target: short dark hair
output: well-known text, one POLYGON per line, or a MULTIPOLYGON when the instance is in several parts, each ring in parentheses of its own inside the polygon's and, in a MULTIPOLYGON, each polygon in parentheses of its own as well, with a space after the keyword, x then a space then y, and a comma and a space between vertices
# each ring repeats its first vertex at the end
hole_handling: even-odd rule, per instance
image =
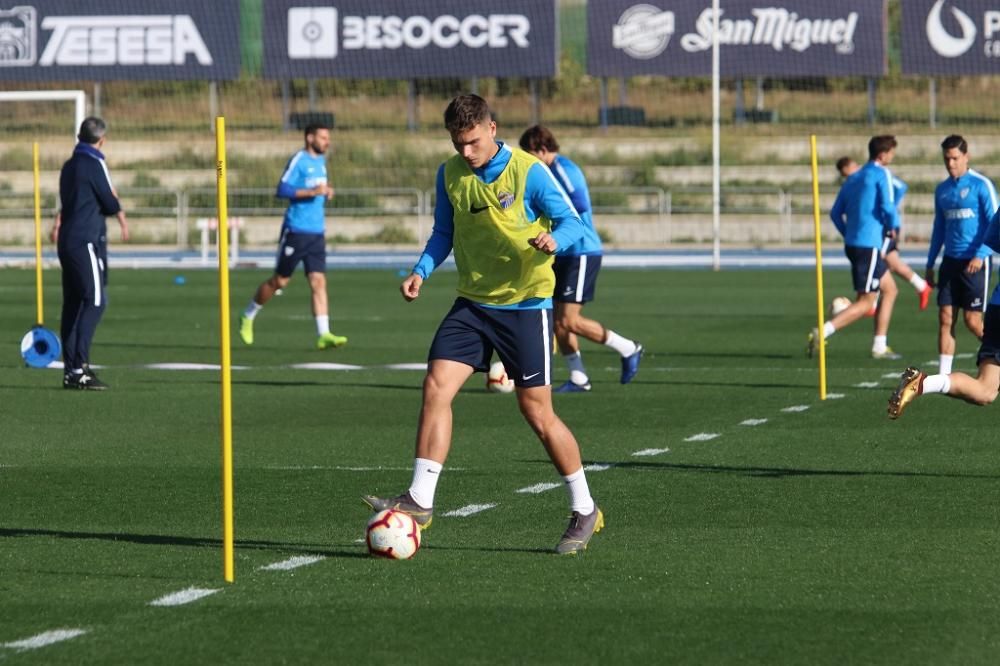
POLYGON ((476 94, 466 94, 455 97, 449 104, 444 113, 444 121, 446 129, 452 134, 467 131, 478 125, 492 120, 492 113, 486 100, 476 94))
POLYGON ((850 156, 843 156, 837 160, 836 164, 836 168, 838 172, 842 172, 846 166, 855 161, 850 156))
POLYGON ((330 129, 326 124, 322 123, 310 123, 305 127, 304 132, 304 138, 306 138, 310 135, 314 135, 320 130, 328 130, 330 129))
POLYGON ((897 142, 894 136, 890 135, 878 135, 871 138, 868 145, 869 159, 874 160, 881 154, 889 151, 893 149, 897 146, 897 142))
POLYGON ((100 117, 86 117, 81 124, 77 138, 83 143, 93 145, 98 143, 101 138, 105 136, 107 128, 106 124, 100 117))
POLYGON ((559 144, 551 131, 546 127, 539 125, 534 125, 526 130, 520 137, 519 145, 523 150, 534 153, 543 150, 555 153, 559 151, 559 144))
POLYGON ((965 139, 960 135, 954 135, 954 134, 946 137, 941 144, 942 151, 945 152, 957 148, 961 153, 966 154, 968 153, 968 145, 965 139))

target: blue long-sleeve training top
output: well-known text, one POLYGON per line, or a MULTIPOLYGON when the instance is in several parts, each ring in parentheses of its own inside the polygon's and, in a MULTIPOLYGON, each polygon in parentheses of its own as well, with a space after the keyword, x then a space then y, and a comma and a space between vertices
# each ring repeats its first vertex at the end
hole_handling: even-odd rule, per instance
MULTIPOLYGON (((583 236, 584 225, 569 199, 545 164, 538 162, 529 168, 525 184, 524 204, 527 219, 534 223, 541 215, 552 221, 551 235, 556 242, 557 250, 571 246, 583 236)), ((445 188, 444 175, 444 163, 437 172, 433 231, 413 271, 425 279, 447 258, 453 247, 454 221, 454 210, 445 188)), ((497 141, 498 152, 486 165, 472 172, 485 183, 491 183, 499 177, 509 162, 512 154, 510 148, 503 142, 497 141)), ((551 299, 534 299, 510 306, 485 306, 511 308, 551 308, 551 299)))
POLYGON ((70 159, 63 165, 60 175, 61 226, 59 232, 58 243, 60 248, 77 247, 92 243, 96 245, 106 240, 106 217, 115 215, 122 209, 115 195, 102 152, 93 146, 85 143, 78 143, 70 159))
POLYGON ((880 248, 885 233, 899 227, 897 206, 892 173, 885 167, 870 161, 845 180, 830 212, 830 216, 834 224, 843 237, 846 245, 851 246, 871 248, 880 248))
POLYGON ((311 189, 319 185, 327 183, 327 173, 325 155, 312 155, 304 148, 291 157, 278 184, 276 196, 290 200, 283 221, 284 228, 296 233, 321 234, 325 232, 325 210, 326 197, 322 195, 296 199, 295 192, 301 189, 311 189))
POLYGON ((949 177, 938 185, 935 191, 935 214, 927 260, 927 267, 932 269, 943 246, 944 256, 960 259, 985 258, 991 255, 990 249, 983 241, 998 207, 997 193, 992 181, 973 169, 969 169, 957 179, 949 177))
POLYGON ((579 214, 585 228, 583 237, 575 243, 557 251, 557 256, 580 256, 584 255, 593 256, 602 254, 602 243, 593 223, 592 210, 588 186, 582 170, 574 162, 560 154, 556 156, 553 163, 549 168, 552 173, 569 197, 574 207, 579 214))

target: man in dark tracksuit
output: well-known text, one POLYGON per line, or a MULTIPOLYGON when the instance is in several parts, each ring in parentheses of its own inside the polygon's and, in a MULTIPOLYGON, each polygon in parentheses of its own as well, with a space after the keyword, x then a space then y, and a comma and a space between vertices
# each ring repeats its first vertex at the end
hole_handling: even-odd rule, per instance
POLYGON ((93 337, 106 306, 107 237, 106 216, 118 216, 123 240, 129 239, 126 220, 112 184, 100 149, 105 143, 106 124, 100 118, 88 117, 82 124, 73 156, 63 165, 60 176, 60 198, 62 209, 52 233, 58 244, 58 254, 62 270, 63 301, 61 331, 65 372, 63 387, 69 389, 103 390, 108 387, 94 375, 89 365, 89 352, 93 337))

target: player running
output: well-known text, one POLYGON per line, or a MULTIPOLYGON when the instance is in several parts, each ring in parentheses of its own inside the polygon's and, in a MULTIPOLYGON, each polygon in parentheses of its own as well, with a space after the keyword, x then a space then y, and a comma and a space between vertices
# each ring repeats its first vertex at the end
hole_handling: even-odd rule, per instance
POLYGON ((935 190, 935 214, 927 261, 926 279, 933 284, 935 279, 935 264, 942 247, 944 251, 938 278, 939 331, 938 338, 940 372, 947 375, 951 372, 956 346, 954 334, 956 309, 963 309, 964 324, 981 341, 983 336, 983 316, 986 306, 990 278, 989 274, 991 250, 982 240, 998 207, 997 192, 991 180, 969 167, 968 144, 960 135, 949 135, 941 144, 945 167, 949 175, 935 190))
POLYGON ((548 168, 567 194, 581 218, 586 229, 583 238, 576 243, 557 252, 553 267, 556 279, 554 295, 555 333, 559 349, 570 370, 570 379, 554 390, 558 393, 586 392, 592 389, 580 352, 577 335, 614 349, 621 357, 621 384, 628 384, 637 374, 643 351, 642 345, 619 335, 599 322, 582 316, 583 304, 593 300, 602 257, 602 244, 593 224, 588 185, 581 170, 573 161, 558 153, 559 145, 551 131, 543 126, 535 125, 524 132, 519 141, 520 147, 540 159, 548 168))
MULTIPOLYGON (((882 249, 885 236, 895 239, 898 215, 891 173, 888 168, 894 156, 897 143, 893 135, 874 136, 868 143, 869 161, 843 183, 830 213, 832 221, 845 240, 845 252, 852 266, 853 281, 857 299, 847 308, 825 323, 822 335, 826 339, 839 330, 861 318, 874 307, 881 293, 881 301, 875 317, 872 357, 876 359, 900 359, 887 344, 887 337, 892 311, 898 292, 895 282, 887 271, 882 249)), ((807 354, 811 357, 818 348, 820 331, 814 327, 808 336, 807 354)))
POLYGON ((312 312, 315 319, 318 336, 316 347, 321 350, 346 345, 347 338, 330 332, 326 276, 325 219, 325 204, 334 194, 328 183, 325 154, 330 145, 329 128, 319 124, 311 124, 305 128, 305 147, 293 155, 289 161, 278 185, 276 196, 289 200, 282 226, 275 271, 271 278, 260 284, 240 319, 240 337, 245 344, 252 345, 254 341, 253 323, 262 308, 280 290, 285 289, 297 265, 302 262, 312 293, 312 312))
POLYGON ((590 494, 576 438, 553 410, 550 382, 553 276, 551 254, 578 241, 584 233, 583 224, 568 198, 545 166, 531 155, 495 140, 496 126, 486 101, 475 94, 453 98, 443 116, 456 153, 438 169, 434 229, 421 257, 400 288, 407 302, 418 298, 423 283, 454 249, 459 297, 438 328, 430 349, 417 436, 412 482, 407 492, 392 498, 366 496, 362 499, 377 511, 393 507, 411 514, 422 527, 430 526, 437 482, 451 447, 454 397, 474 371, 487 371, 494 349, 514 380, 520 412, 537 435, 567 486, 572 519, 555 549, 558 554, 574 554, 586 548, 592 536, 604 526, 603 515, 590 494))

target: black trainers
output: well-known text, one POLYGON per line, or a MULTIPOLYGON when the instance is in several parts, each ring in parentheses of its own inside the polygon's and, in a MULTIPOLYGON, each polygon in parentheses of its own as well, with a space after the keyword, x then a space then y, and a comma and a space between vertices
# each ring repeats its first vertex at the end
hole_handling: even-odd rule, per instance
POLYGON ((381 498, 374 496, 362 496, 362 500, 376 512, 391 509, 399 510, 410 515, 422 530, 430 526, 432 521, 433 509, 424 508, 418 505, 408 492, 393 498, 381 498))
POLYGON ((571 515, 569 525, 556 547, 555 552, 561 555, 574 555, 585 550, 592 536, 604 527, 604 519, 602 511, 595 505, 594 511, 586 516, 574 511, 571 515))
POLYGON ((107 384, 103 382, 87 366, 82 373, 65 373, 63 384, 64 389, 104 391, 109 388, 107 384))

